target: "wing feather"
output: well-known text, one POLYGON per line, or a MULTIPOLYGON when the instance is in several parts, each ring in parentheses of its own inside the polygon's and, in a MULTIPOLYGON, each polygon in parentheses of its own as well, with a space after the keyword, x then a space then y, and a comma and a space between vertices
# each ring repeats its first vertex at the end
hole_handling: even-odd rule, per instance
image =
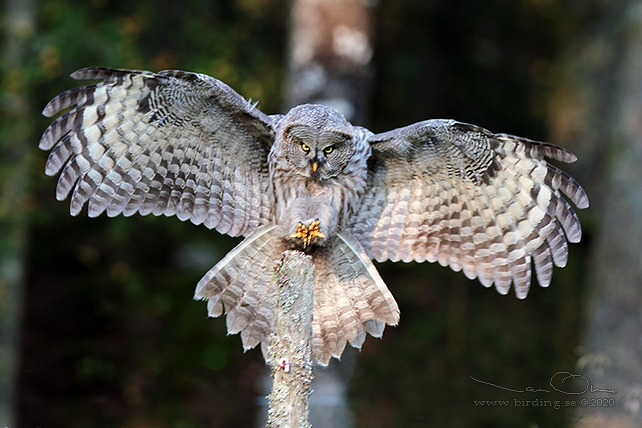
POLYGON ((578 182, 568 174, 547 162, 546 158, 568 163, 577 160, 573 154, 558 146, 504 134, 494 134, 480 127, 449 120, 428 120, 407 127, 369 137, 373 154, 369 163, 368 190, 346 230, 360 242, 369 256, 377 260, 436 261, 457 271, 462 270, 468 278, 477 278, 487 287, 494 285, 500 293, 506 294, 512 284, 519 299, 526 296, 531 283, 531 266, 534 265, 539 283, 544 287, 550 284, 553 264, 563 267, 568 259, 568 242, 579 242, 582 227, 570 201, 578 208, 587 208, 588 197, 578 182))
POLYGON ((171 215, 233 235, 246 235, 257 227, 267 223, 273 204, 266 191, 268 180, 267 156, 273 141, 273 118, 266 116, 226 85, 207 75, 168 70, 156 73, 95 67, 79 70, 71 75, 76 79, 96 79, 102 82, 69 90, 57 96, 45 107, 43 114, 50 117, 63 112, 44 132, 39 145, 44 150, 52 150, 47 162, 46 173, 53 176, 61 171, 57 189, 57 198, 63 200, 71 194, 71 214, 77 215, 87 202, 89 215, 93 217, 105 212, 108 216, 140 214, 171 215))

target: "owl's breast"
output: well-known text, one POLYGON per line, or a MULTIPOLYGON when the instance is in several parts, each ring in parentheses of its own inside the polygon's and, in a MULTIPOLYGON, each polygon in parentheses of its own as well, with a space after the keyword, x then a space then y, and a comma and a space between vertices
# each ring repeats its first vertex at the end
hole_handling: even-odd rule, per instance
POLYGON ((318 219, 318 228, 327 240, 342 229, 358 206, 366 188, 368 171, 367 162, 371 152, 369 144, 363 139, 354 140, 355 150, 342 169, 330 177, 313 177, 307 172, 292 165, 284 154, 283 145, 277 143, 273 146, 268 158, 270 183, 274 204, 274 220, 286 239, 298 232, 300 223, 308 227, 318 219))
POLYGON ((307 226, 318 218, 321 231, 328 239, 342 228, 353 212, 365 189, 366 177, 353 174, 341 175, 325 180, 304 177, 289 170, 276 169, 272 177, 272 185, 275 202, 275 222, 280 225, 285 237, 290 237, 292 230, 296 230, 300 222, 307 226))

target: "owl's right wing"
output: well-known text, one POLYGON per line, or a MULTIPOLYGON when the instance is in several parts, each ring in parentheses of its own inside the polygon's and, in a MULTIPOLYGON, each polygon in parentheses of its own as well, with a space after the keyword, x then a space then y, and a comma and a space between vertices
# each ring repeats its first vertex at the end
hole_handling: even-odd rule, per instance
POLYGON ((565 266, 568 254, 567 241, 578 242, 581 236, 579 220, 564 195, 580 208, 588 207, 588 199, 582 187, 570 176, 546 161, 545 157, 564 162, 574 162, 575 155, 559 147, 505 134, 495 134, 479 127, 450 120, 429 120, 368 138, 373 151, 369 163, 368 188, 358 209, 345 229, 359 240, 368 255, 376 260, 435 261, 456 271, 462 270, 471 279, 477 277, 487 287, 494 283, 499 293, 506 294, 512 282, 518 297, 525 298, 530 285, 532 264, 542 287, 550 283, 553 265, 565 266))
POLYGON ((71 193, 71 213, 76 216, 87 201, 89 216, 94 217, 106 211, 108 216, 140 214, 171 215, 232 235, 245 235, 269 220, 272 202, 268 195, 268 154, 274 139, 272 120, 228 86, 214 78, 201 74, 169 70, 157 73, 111 69, 97 67, 79 70, 71 75, 76 79, 101 79, 99 83, 70 90, 58 95, 45 107, 43 114, 49 117, 69 109, 49 126, 41 138, 40 148, 47 150, 53 148, 46 165, 47 175, 55 175, 62 169, 57 188, 57 198, 62 201, 71 193))

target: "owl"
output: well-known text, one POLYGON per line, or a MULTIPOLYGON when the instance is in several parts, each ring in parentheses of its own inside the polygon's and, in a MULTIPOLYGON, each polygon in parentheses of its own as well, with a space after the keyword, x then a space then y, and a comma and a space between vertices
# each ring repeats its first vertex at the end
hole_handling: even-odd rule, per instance
POLYGON ((39 147, 51 151, 45 168, 48 175, 60 174, 55 194, 60 201, 70 196, 71 215, 77 215, 87 202, 88 215, 167 215, 244 239, 199 281, 194 298, 206 300, 210 317, 225 314, 229 333, 239 333, 245 350, 261 344, 263 351, 273 330, 277 291, 270 281, 277 262, 288 248, 310 253, 315 267, 312 349, 314 360, 326 365, 332 357, 340 357, 347 343, 360 349, 368 333, 380 338, 385 326, 399 323, 399 307, 371 261, 436 261, 506 295, 512 285, 518 298, 527 297, 533 268, 540 286, 549 286, 554 265, 562 267, 567 263, 568 243, 581 240, 581 227, 570 201, 578 208, 588 207, 588 197, 577 181, 547 161, 574 162, 577 157, 563 148, 510 135, 493 133, 480 127, 451 120, 428 120, 380 134, 349 123, 342 115, 327 106, 306 104, 295 107, 283 115, 266 115, 224 83, 206 75, 181 71, 146 72, 94 67, 73 72, 72 78, 99 81, 55 96, 42 113, 50 117, 62 112, 44 132, 39 147))

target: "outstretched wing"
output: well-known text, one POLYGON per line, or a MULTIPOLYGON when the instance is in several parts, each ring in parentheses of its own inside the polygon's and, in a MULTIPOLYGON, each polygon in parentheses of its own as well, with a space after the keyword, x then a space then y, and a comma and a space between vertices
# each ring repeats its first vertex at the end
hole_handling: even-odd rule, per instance
POLYGON ((568 163, 577 160, 573 154, 554 145, 503 134, 494 134, 480 127, 449 120, 430 120, 370 137, 373 154, 370 160, 369 187, 347 230, 360 241, 369 256, 377 260, 436 261, 457 271, 462 270, 469 279, 478 278, 487 288, 494 283, 499 293, 506 294, 513 282, 518 297, 523 299, 527 295, 531 280, 531 261, 541 286, 550 285, 553 264, 562 267, 567 263, 567 241, 578 242, 581 237, 581 228, 576 214, 564 195, 579 208, 588 207, 588 198, 581 186, 569 175, 545 161, 545 157, 568 163))
POLYGON ((76 216, 87 201, 89 216, 95 217, 105 211, 108 216, 140 214, 171 215, 233 235, 245 235, 268 220, 272 203, 268 196, 268 170, 267 157, 274 138, 271 120, 224 83, 206 75, 170 70, 157 73, 99 68, 86 68, 71 74, 74 79, 102 79, 100 83, 69 90, 57 96, 45 107, 43 114, 49 117, 70 108, 47 128, 40 142, 40 148, 47 150, 53 148, 46 165, 47 175, 55 175, 62 169, 57 188, 57 198, 62 201, 71 193, 71 213, 76 216))

